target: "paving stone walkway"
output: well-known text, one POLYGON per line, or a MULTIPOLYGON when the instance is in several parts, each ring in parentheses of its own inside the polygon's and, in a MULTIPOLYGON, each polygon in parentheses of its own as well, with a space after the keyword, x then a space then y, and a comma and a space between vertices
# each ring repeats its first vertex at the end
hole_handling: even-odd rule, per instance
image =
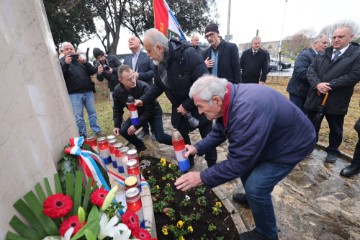
MULTIPOLYGON (((292 171, 290 175, 279 184, 275 188, 272 194, 279 230, 279 239, 286 240, 308 240, 312 239, 321 240, 360 239, 360 177, 359 175, 349 179, 341 177, 339 173, 342 168, 350 163, 343 158, 339 158, 335 164, 325 164, 323 161, 326 155, 324 151, 320 149, 316 149, 292 171)), ((231 214, 239 232, 249 231, 254 227, 254 223, 250 209, 244 208, 232 201, 232 194, 239 191, 243 191, 242 184, 238 178, 213 189, 231 214)), ((161 144, 146 137, 145 142, 148 148, 143 154, 160 158, 175 159, 174 153, 172 147, 161 144)), ((206 168, 206 161, 201 157, 196 157, 195 162, 194 171, 199 171, 206 168)), ((218 161, 222 161, 226 159, 227 151, 227 146, 226 143, 217 148, 218 152, 218 161)), ((166 132, 171 134, 173 129, 170 123, 169 115, 164 115, 164 127, 166 132)), ((196 130, 190 134, 193 143, 197 142, 200 138, 198 131, 196 130)))

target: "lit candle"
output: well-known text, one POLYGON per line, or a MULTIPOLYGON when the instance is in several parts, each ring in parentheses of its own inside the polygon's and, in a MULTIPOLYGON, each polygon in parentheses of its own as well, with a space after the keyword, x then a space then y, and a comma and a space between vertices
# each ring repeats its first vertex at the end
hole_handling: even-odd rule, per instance
POLYGON ((114 146, 117 142, 117 140, 115 139, 111 139, 113 140, 109 140, 108 143, 110 154, 112 160, 112 164, 114 168, 117 168, 117 163, 115 155, 115 151, 114 146))
POLYGON ((123 143, 116 143, 114 146, 115 157, 117 164, 117 168, 119 173, 124 173, 124 169, 121 157, 122 156, 121 153, 120 149, 121 149, 123 145, 121 144, 123 143))
POLYGON ((141 199, 140 192, 138 188, 131 188, 125 191, 127 192, 125 193, 126 197, 127 208, 128 210, 133 212, 138 216, 140 224, 141 227, 145 228, 145 224, 143 212, 141 199))
POLYGON ((122 147, 121 149, 120 147, 121 157, 122 164, 124 168, 124 172, 127 177, 128 172, 127 171, 127 163, 128 159, 127 152, 129 149, 128 147, 122 147))
POLYGON ((110 151, 109 150, 108 144, 105 137, 101 137, 97 139, 99 151, 100 155, 102 158, 105 164, 107 164, 111 163, 110 151))

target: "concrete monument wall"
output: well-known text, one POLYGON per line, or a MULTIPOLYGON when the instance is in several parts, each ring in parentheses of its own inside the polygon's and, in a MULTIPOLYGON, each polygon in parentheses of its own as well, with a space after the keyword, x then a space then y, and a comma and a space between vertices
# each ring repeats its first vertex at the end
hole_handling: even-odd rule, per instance
POLYGON ((8 223, 12 216, 16 212, 12 206, 14 202, 29 191, 33 189, 34 185, 45 177, 52 178, 56 170, 56 163, 62 149, 71 137, 76 136, 77 130, 55 48, 42 0, 0 0, 0 6, 0 102, 0 156, 1 161, 0 172, 0 239, 5 239, 6 232, 10 229, 8 223))

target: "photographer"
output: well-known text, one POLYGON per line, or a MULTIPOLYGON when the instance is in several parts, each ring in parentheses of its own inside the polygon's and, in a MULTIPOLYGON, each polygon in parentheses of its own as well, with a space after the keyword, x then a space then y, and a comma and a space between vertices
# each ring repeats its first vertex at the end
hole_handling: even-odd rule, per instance
POLYGON ((91 129, 97 136, 101 135, 101 130, 97 123, 97 116, 94 103, 94 99, 95 85, 91 80, 90 76, 96 73, 96 69, 91 64, 87 62, 86 57, 82 55, 76 54, 74 47, 70 42, 64 42, 61 46, 61 52, 64 56, 60 58, 60 62, 66 85, 78 129, 80 135, 86 136, 86 126, 84 118, 84 106, 88 114, 89 122, 91 129))
POLYGON ((108 82, 108 86, 110 90, 110 94, 109 96, 111 103, 112 108, 113 106, 113 99, 112 97, 113 91, 115 87, 118 83, 118 77, 117 73, 119 66, 121 66, 122 65, 120 61, 117 57, 110 54, 109 55, 105 55, 103 51, 98 48, 94 48, 93 50, 93 54, 97 61, 94 67, 98 69, 97 75, 97 79, 100 81, 104 81, 104 77, 108 82))

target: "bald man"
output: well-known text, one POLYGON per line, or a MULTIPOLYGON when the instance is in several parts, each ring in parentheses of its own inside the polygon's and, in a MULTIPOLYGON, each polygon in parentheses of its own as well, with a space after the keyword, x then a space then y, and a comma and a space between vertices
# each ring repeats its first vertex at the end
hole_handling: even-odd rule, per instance
POLYGON ((203 54, 204 51, 199 47, 199 36, 197 34, 193 34, 191 38, 191 43, 192 47, 196 49, 200 54, 203 54))

